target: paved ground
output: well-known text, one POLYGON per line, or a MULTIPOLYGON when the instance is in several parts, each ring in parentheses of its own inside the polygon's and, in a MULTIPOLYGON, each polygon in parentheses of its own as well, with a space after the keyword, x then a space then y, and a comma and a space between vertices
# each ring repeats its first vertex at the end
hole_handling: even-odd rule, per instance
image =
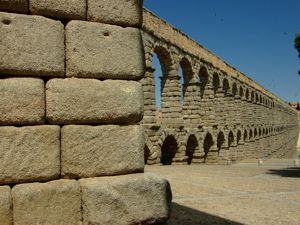
POLYGON ((295 167, 292 159, 285 160, 269 160, 259 167, 257 161, 250 161, 228 166, 200 165, 190 165, 154 166, 146 167, 146 171, 149 171, 160 174, 170 181, 173 194, 172 216, 168 224, 172 225, 215 224, 242 224, 265 225, 300 225, 300 167, 295 167))

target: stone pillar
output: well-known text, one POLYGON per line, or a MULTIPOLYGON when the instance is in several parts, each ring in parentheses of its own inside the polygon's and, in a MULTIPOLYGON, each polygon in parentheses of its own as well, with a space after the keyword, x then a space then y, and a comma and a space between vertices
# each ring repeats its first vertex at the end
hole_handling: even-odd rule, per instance
POLYGON ((168 127, 169 128, 175 128, 179 127, 183 125, 182 111, 182 107, 181 92, 180 78, 177 73, 177 69, 172 69, 174 70, 169 71, 169 73, 161 78, 162 80, 162 92, 161 90, 162 95, 161 99, 162 103, 162 108, 163 122, 164 126, 168 127))
POLYGON ((155 80, 153 74, 154 70, 155 69, 151 67, 150 69, 149 66, 146 70, 144 77, 140 80, 141 85, 142 83, 144 98, 144 116, 142 122, 142 124, 152 124, 156 123, 155 118, 157 109, 156 111, 156 107, 155 98, 156 100, 155 91, 155 80))
POLYGON ((185 96, 183 100, 183 102, 182 113, 185 126, 186 127, 193 128, 197 128, 201 122, 200 119, 200 103, 201 99, 200 94, 200 85, 198 81, 192 79, 189 82, 185 87, 185 96))
POLYGON ((201 101, 201 106, 200 111, 201 109, 201 115, 204 128, 205 127, 211 127, 216 124, 215 123, 214 106, 213 100, 214 98, 214 91, 212 85, 209 83, 208 83, 205 88, 202 100, 201 101))
MULTIPOLYGON (((25 224, 134 224, 165 223, 168 217, 171 197, 169 184, 165 179, 153 174, 144 173, 144 132, 140 122, 143 117, 143 87, 138 81, 145 75, 145 60, 141 34, 142 16, 142 1, 137 0, 121 1, 101 1, 95 0, 70 2, 61 0, 42 1, 36 0, 0 1, 0 18, 0 31, 1 35, 0 52, 0 134, 0 225, 25 224)), ((152 110, 149 106, 147 113, 152 110)))
POLYGON ((224 92, 223 87, 219 87, 216 92, 215 97, 215 115, 216 115, 215 119, 217 124, 222 127, 225 126, 226 108, 224 106, 224 92))

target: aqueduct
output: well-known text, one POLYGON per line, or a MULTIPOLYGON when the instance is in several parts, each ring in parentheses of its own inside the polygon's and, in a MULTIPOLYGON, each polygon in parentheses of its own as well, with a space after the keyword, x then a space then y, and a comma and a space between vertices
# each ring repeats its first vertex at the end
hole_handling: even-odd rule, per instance
POLYGON ((142 122, 146 135, 145 160, 146 164, 197 163, 218 163, 222 164, 246 159, 265 158, 271 157, 276 158, 287 157, 294 151, 298 137, 297 112, 282 100, 271 93, 245 75, 226 63, 184 34, 144 8, 142 36, 144 43, 146 66, 146 72, 144 77, 141 81, 144 92, 144 118, 142 122), (152 63, 154 55, 158 57, 161 67, 162 73, 159 84, 155 80, 154 73, 155 69, 152 63), (156 85, 161 85, 161 113, 157 109, 155 101, 155 89, 156 85), (178 72, 181 67, 183 78, 178 72))
POLYGON ((218 58, 182 33, 147 11, 142 12, 143 0, 46 0, 0 0, 0 177, 0 225, 45 224, 49 225, 104 224, 161 224, 167 221, 170 211, 172 195, 168 181, 159 175, 145 172, 145 160, 148 164, 197 163, 221 163, 249 158, 288 156, 295 148, 298 131, 296 111, 281 100, 218 58), (158 55, 162 66, 161 87, 161 115, 157 111, 155 101, 155 83, 152 61, 154 53, 158 55), (178 70, 181 66, 184 80, 180 81, 178 70))

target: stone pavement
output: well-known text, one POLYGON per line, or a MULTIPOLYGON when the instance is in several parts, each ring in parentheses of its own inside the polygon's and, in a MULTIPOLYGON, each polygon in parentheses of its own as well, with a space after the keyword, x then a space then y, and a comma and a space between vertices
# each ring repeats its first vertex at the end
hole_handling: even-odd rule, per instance
MULTIPOLYGON (((294 163, 294 159, 285 159, 275 160, 266 160, 259 166, 257 161, 251 160, 228 166, 210 165, 183 165, 161 166, 152 166, 146 167, 146 170, 163 175, 171 184, 173 195, 173 202, 171 219, 169 221, 169 225, 218 224, 234 224, 277 225, 281 224, 288 225, 300 225, 300 166, 295 167, 294 163)), ((294 155, 299 159, 298 153, 294 155)))

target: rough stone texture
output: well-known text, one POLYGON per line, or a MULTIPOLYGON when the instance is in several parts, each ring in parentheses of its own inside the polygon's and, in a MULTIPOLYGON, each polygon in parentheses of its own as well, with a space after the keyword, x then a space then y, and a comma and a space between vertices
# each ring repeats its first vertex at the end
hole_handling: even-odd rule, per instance
POLYGON ((61 22, 52 20, 38 16, 31 16, 0 12, 0 31, 1 35, 0 50, 0 73, 10 75, 38 76, 59 77, 64 76, 64 31, 64 27, 61 22))
POLYGON ((88 124, 111 123, 135 123, 142 119, 143 112, 143 107, 142 90, 141 86, 138 82, 130 81, 116 81, 110 80, 102 81, 91 79, 80 79, 73 78, 69 79, 53 79, 47 82, 46 87, 47 120, 51 123, 66 124, 88 124))
POLYGON ((96 177, 106 175, 126 174, 136 172, 142 172, 144 168, 144 136, 142 127, 136 125, 132 126, 119 126, 115 125, 95 126, 82 126, 70 125, 62 128, 61 135, 61 173, 64 178, 96 177))
POLYGON ((66 28, 66 43, 67 65, 67 77, 76 77, 110 79, 131 79, 136 80, 141 78, 144 74, 144 58, 141 35, 139 30, 135 28, 124 28, 113 25, 80 21, 71 21, 66 28))
POLYGON ((80 179, 82 190, 83 222, 84 225, 92 224, 96 225, 115 224, 125 225, 130 224, 152 224, 166 221, 171 201, 171 197, 170 186, 166 180, 157 175, 148 173, 144 174, 137 174, 111 177, 80 179))
POLYGON ((102 1, 96 0, 88 0, 88 10, 87 14, 88 20, 93 21, 124 26, 141 26, 142 20, 142 10, 143 0, 101 0, 102 1))
POLYGON ((24 13, 24 14, 28 13, 28 0, 0 0, 0 11, 14 12, 17 13, 24 13))
POLYGON ((14 225, 36 225, 40 224, 55 225, 82 225, 81 206, 81 195, 79 183, 73 180, 58 180, 45 183, 40 183, 22 184, 15 186, 12 190, 14 212, 13 210, 14 218, 14 225))
POLYGON ((43 125, 45 126, 20 127, 22 128, 12 127, 0 127, 0 184, 5 184, 25 182, 36 181, 43 181, 58 178, 60 174, 60 126, 49 126, 43 125))
POLYGON ((72 19, 85 20, 86 16, 86 0, 30 0, 30 13, 40 15, 62 19, 72 19))
POLYGON ((11 190, 9 186, 0 186, 0 219, 1 225, 12 225, 13 220, 12 211, 12 205, 11 190))
POLYGON ((0 125, 23 125, 40 124, 44 122, 45 116, 45 100, 44 81, 40 79, 30 78, 10 78, 6 79, 1 79, 0 82, 0 125))

